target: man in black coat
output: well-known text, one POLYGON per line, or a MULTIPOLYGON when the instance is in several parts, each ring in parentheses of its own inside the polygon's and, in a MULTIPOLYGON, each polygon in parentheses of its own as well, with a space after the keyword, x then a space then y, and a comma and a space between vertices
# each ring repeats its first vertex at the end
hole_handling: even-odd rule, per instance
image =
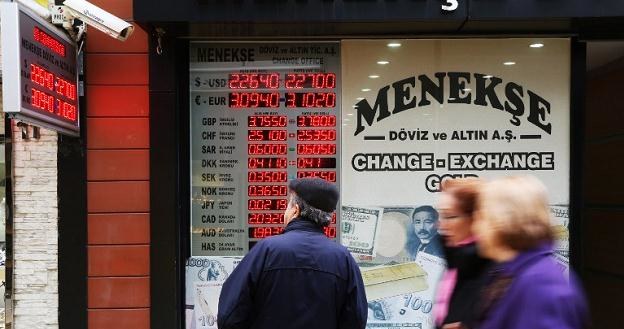
POLYGON ((264 239, 253 247, 224 283, 219 302, 218 315, 218 329, 365 329, 367 317, 367 301, 359 267, 346 248, 324 236, 323 228, 331 222, 331 213, 335 210, 339 196, 337 187, 321 179, 295 179, 289 183, 289 203, 284 215, 287 225, 283 234, 264 239))

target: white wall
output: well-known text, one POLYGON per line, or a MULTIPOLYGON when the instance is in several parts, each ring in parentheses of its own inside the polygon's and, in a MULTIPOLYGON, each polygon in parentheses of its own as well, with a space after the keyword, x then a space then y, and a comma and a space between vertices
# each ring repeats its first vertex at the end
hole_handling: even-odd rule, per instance
POLYGON ((14 329, 58 328, 58 208, 57 185, 57 132, 41 129, 41 139, 22 140, 20 127, 13 126, 14 218, 13 248, 14 252, 14 329))

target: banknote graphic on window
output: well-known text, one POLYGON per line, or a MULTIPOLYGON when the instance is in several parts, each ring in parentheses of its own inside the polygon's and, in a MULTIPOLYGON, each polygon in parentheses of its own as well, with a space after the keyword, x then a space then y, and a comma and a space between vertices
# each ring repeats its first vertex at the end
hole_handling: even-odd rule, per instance
POLYGON ((222 286, 225 281, 240 262, 243 257, 223 257, 197 256, 188 258, 186 265, 186 270, 185 281, 186 285, 185 314, 186 329, 213 329, 217 328, 217 320, 218 302, 222 286))
POLYGON ((438 231, 439 215, 436 208, 441 182, 446 179, 469 177, 493 178, 498 176, 530 174, 539 178, 549 190, 553 228, 556 234, 555 258, 564 273, 568 270, 568 231, 570 139, 570 45, 568 39, 543 39, 544 48, 530 48, 531 39, 473 39, 469 40, 392 40, 394 47, 388 47, 389 40, 346 40, 341 43, 343 85, 342 90, 341 222, 340 240, 360 263, 369 303, 368 328, 433 328, 432 311, 438 281, 445 268, 442 238, 438 231))

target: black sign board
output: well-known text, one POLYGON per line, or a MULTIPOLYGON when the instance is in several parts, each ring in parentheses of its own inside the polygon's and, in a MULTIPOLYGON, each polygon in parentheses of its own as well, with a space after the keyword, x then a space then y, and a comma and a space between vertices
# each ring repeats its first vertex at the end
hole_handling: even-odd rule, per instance
POLYGON ((76 44, 55 27, 28 10, 13 2, 2 2, 1 7, 2 31, 2 55, 4 111, 17 119, 64 133, 70 135, 79 135, 79 117, 77 79, 77 59, 76 44))

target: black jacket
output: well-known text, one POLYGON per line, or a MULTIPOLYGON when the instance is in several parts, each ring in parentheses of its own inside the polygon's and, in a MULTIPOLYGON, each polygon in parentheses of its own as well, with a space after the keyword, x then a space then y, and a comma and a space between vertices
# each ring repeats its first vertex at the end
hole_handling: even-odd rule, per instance
POLYGON ((283 234, 265 239, 255 245, 234 270, 225 282, 220 297, 218 311, 218 329, 365 329, 367 317, 367 303, 360 270, 350 253, 341 245, 328 239, 316 224, 306 220, 296 219, 288 224, 283 234))
POLYGON ((484 287, 488 271, 491 265, 490 261, 479 256, 477 252, 477 247, 475 243, 471 243, 460 247, 445 247, 444 250, 449 270, 453 268, 457 269, 457 280, 453 291, 451 297, 446 318, 443 322, 444 324, 457 322, 461 322, 467 328, 473 328, 477 320, 478 314, 478 307, 483 287, 484 287))

